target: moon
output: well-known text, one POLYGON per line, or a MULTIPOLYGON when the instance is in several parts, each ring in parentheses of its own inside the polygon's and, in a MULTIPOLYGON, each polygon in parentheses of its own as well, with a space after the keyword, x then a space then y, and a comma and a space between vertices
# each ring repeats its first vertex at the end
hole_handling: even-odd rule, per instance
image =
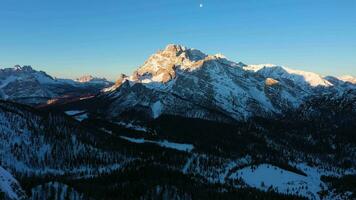
POLYGON ((201 2, 199 6, 201 9, 203 6, 203 4, 201 2))

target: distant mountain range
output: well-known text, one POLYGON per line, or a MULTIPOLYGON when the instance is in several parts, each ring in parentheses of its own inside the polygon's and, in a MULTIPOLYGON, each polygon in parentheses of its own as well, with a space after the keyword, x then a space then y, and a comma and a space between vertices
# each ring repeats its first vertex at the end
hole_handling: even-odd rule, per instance
POLYGON ((51 99, 56 98, 69 96, 74 97, 78 97, 84 95, 93 95, 97 93, 102 89, 113 84, 105 79, 96 78, 89 76, 82 77, 76 80, 54 78, 42 71, 36 71, 30 66, 22 66, 16 65, 15 67, 11 68, 0 69, 0 97, 3 99, 13 100, 19 102, 31 104, 41 104, 51 99))
POLYGON ((356 198, 355 182, 356 178, 356 89, 355 78, 350 76, 341 77, 325 76, 271 64, 251 65, 231 61, 221 54, 207 55, 199 50, 169 44, 166 48, 149 57, 145 63, 130 75, 122 74, 115 83, 88 75, 74 80, 53 78, 44 72, 34 70, 28 66, 1 69, 0 74, 0 162, 0 199, 68 199, 72 200, 85 199, 272 199, 336 199, 347 200, 356 198))

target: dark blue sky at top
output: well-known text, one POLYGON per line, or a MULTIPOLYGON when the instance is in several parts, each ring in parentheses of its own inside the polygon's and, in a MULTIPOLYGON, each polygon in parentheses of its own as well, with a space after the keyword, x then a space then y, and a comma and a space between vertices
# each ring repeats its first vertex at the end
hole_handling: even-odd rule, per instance
POLYGON ((170 43, 175 43, 199 49, 208 54, 222 53, 235 62, 241 61, 248 64, 271 63, 282 65, 297 69, 313 71, 322 74, 340 75, 347 74, 356 75, 356 0, 278 0, 177 0, 133 0, 129 1, 115 0, 63 0, 59 1, 41 0, 0 0, 0 67, 10 67, 16 64, 27 64, 56 76, 73 78, 85 74, 91 74, 114 79, 122 72, 129 74, 146 60, 148 56, 170 43))

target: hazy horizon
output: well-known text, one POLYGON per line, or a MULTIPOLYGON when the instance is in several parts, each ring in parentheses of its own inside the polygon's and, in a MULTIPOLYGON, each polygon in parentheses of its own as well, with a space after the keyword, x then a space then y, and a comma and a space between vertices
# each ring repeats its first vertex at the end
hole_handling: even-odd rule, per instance
POLYGON ((113 80, 121 73, 130 74, 150 56, 170 43, 179 44, 192 48, 198 49, 207 54, 221 53, 231 60, 248 64, 260 64, 271 63, 295 69, 314 72, 324 76, 329 75, 335 76, 348 75, 356 76, 356 10, 356 2, 351 0, 341 2, 337 1, 319 1, 296 0, 284 1, 270 0, 262 2, 253 1, 244 2, 208 0, 193 1, 189 0, 156 1, 150 2, 140 0, 133 2, 116 1, 92 2, 81 0, 73 2, 68 0, 57 2, 51 2, 40 0, 18 2, 5 0, 0 3, 0 25, 3 29, 0 33, 0 67, 11 67, 16 64, 29 65, 38 70, 42 70, 53 76, 64 78, 75 78, 88 74, 113 80))

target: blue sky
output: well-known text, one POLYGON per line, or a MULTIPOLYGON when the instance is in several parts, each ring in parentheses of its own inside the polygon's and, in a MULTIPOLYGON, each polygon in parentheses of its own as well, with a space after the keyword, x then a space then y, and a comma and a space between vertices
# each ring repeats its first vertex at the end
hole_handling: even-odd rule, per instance
POLYGON ((71 78, 86 74, 106 77, 113 80, 122 72, 129 74, 146 60, 148 56, 170 43, 176 43, 199 49, 208 54, 222 53, 232 60, 249 64, 270 63, 284 65, 292 68, 312 71, 325 75, 337 75, 350 74, 356 76, 356 0, 244 0, 126 0, 63 0, 59 1, 37 0, 0 0, 0 67, 10 67, 16 64, 29 65, 55 76, 71 78))

